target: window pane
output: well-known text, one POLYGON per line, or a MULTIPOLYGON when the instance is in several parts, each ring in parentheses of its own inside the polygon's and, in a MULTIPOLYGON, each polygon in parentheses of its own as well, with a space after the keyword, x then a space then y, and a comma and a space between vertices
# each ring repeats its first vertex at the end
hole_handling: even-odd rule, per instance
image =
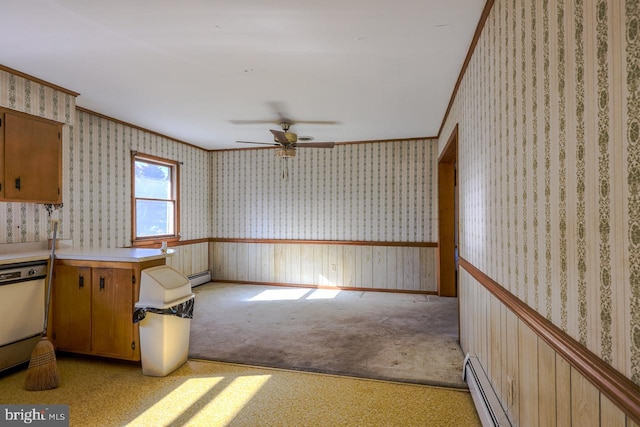
POLYGON ((171 177, 171 167, 137 160, 135 162, 135 198, 171 199, 172 192, 171 177))
POLYGON ((173 224, 174 226, 174 220, 173 216, 174 208, 173 202, 141 200, 136 200, 136 231, 137 237, 146 237, 168 235, 174 235, 173 224))

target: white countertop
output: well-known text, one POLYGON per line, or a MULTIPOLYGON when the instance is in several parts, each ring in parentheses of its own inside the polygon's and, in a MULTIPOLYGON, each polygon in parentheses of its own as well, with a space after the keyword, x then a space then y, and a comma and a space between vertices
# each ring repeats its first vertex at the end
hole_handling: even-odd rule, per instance
MULTIPOLYGON (((61 247, 55 251, 55 258, 63 260, 80 260, 95 261, 118 262, 141 262, 164 258, 173 254, 176 250, 170 249, 165 253, 159 249, 137 248, 79 248, 63 245, 61 243, 61 247)), ((43 242, 10 244, 0 244, 0 265, 4 264, 42 260, 46 260, 50 257, 51 251, 46 249, 47 241, 43 242)))

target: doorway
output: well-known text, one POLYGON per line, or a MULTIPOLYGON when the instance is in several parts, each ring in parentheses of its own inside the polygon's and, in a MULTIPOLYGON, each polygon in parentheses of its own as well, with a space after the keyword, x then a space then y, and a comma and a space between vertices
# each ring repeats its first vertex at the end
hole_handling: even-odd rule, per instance
POLYGON ((456 124, 438 160, 438 238, 438 267, 437 271, 438 281, 438 295, 456 297, 457 293, 458 251, 458 193, 457 189, 458 157, 458 125, 456 124))

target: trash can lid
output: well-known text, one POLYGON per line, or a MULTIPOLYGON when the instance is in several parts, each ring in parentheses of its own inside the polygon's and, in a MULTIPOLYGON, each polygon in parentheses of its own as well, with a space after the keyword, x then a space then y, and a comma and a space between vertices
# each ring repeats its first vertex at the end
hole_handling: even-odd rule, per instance
POLYGON ((177 300, 191 295, 191 285, 188 278, 183 274, 169 266, 163 265, 142 270, 141 275, 140 292, 138 306, 145 305, 150 307, 163 306, 177 300))

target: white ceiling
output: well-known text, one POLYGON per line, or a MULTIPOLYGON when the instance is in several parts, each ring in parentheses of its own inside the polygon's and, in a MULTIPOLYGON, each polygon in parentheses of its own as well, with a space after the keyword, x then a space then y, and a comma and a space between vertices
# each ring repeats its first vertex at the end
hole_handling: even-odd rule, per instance
POLYGON ((233 121, 262 120, 278 122, 278 112, 295 121, 333 121, 337 124, 299 124, 291 128, 296 134, 314 136, 316 141, 355 141, 436 136, 484 5, 484 0, 208 0, 5 0, 0 3, 1 64, 80 93, 76 105, 209 149, 254 147, 235 143, 240 140, 271 142, 270 129, 278 129, 277 124, 238 124, 233 121))

